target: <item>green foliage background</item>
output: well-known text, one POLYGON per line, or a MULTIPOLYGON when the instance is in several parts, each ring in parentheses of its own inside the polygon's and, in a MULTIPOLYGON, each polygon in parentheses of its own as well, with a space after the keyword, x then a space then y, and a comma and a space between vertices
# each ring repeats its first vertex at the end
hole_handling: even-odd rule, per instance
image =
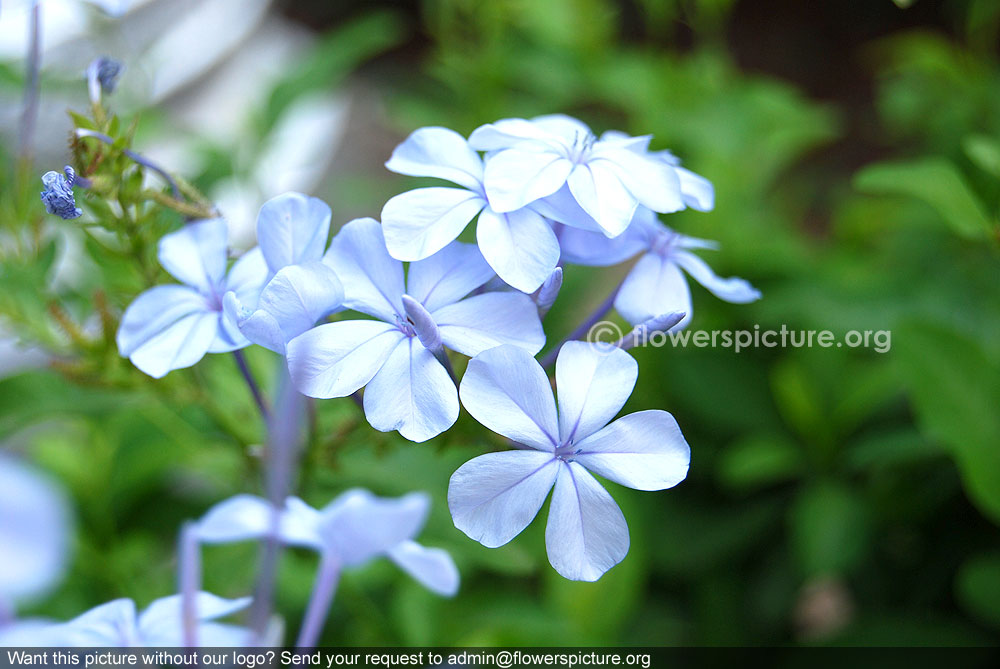
MULTIPOLYGON (((277 87, 259 114, 259 141, 297 96, 358 80, 375 89, 385 102, 388 128, 370 130, 400 137, 422 125, 444 125, 464 133, 494 119, 564 111, 594 126, 655 135, 653 148, 670 148, 716 185, 717 205, 712 213, 682 212, 666 220, 684 233, 722 242, 708 260, 720 274, 746 276, 765 296, 753 305, 727 305, 694 288, 695 328, 708 329, 771 328, 892 331, 892 351, 882 354, 863 349, 639 349, 640 378, 625 412, 661 407, 674 413, 693 449, 690 477, 673 491, 645 494, 608 484, 629 522, 633 545, 626 560, 595 584, 565 582, 548 566, 544 552, 544 515, 508 546, 489 551, 452 527, 445 500, 448 477, 464 460, 504 445, 463 413, 454 429, 422 446, 372 430, 349 400, 318 402, 317 426, 297 488, 305 500, 320 506, 349 486, 363 485, 385 496, 426 489, 436 501, 421 542, 451 550, 464 578, 455 599, 438 599, 384 562, 345 576, 323 639, 329 644, 992 644, 1000 640, 1000 113, 999 8, 988 0, 947 3, 943 28, 899 29, 836 56, 859 62, 873 91, 860 131, 853 102, 814 99, 789 82, 740 68, 729 40, 737 10, 731 0, 626 3, 639 34, 627 34, 626 6, 609 0, 424 0, 417 21, 395 10, 361 10, 325 30, 310 56, 277 87), (859 161, 836 158, 861 134, 872 154, 859 161)), ((134 295, 155 280, 154 238, 181 220, 162 211, 147 222, 150 237, 129 248, 43 216, 35 175, 8 158, 0 202, 0 312, 9 329, 57 354, 52 366, 0 380, 0 438, 56 475, 71 491, 78 518, 72 567, 60 589, 27 611, 65 619, 113 597, 130 596, 141 604, 174 591, 178 527, 227 495, 260 489, 259 452, 265 434, 230 356, 209 356, 196 367, 154 382, 117 357, 113 342, 115 320, 134 295), (84 240, 92 273, 69 287, 50 282, 57 245, 54 226, 84 240)), ((558 340, 614 286, 624 269, 568 268, 563 293, 546 322, 550 343, 558 340)), ((318 194, 340 211, 377 214, 386 199, 419 181, 345 167, 318 194)), ((207 548, 205 587, 222 595, 243 595, 251 589, 257 550, 251 545, 207 548)), ((312 554, 289 551, 283 556, 278 605, 292 633, 304 610, 317 561, 312 554)), ((190 180, 204 187, 233 171, 229 159, 206 144, 207 169, 190 180)), ((253 348, 248 360, 272 392, 279 359, 253 348)), ((19 85, 16 72, 4 72, 3 86, 19 85)))

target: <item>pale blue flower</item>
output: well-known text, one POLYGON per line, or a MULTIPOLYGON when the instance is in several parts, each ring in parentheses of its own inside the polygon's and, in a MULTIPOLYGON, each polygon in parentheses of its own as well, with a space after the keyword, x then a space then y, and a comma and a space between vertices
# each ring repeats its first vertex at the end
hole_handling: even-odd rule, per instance
POLYGON ((245 337, 254 343, 283 354, 288 341, 311 328, 321 319, 339 308, 343 298, 343 289, 335 272, 321 262, 329 233, 331 210, 322 200, 294 192, 281 195, 265 203, 260 211, 257 222, 257 236, 259 247, 267 265, 269 279, 255 302, 255 310, 243 302, 236 291, 227 292, 223 301, 226 314, 245 337))
POLYGON ((562 114, 528 119, 506 119, 482 126, 472 133, 468 141, 472 148, 488 152, 484 174, 485 192, 493 209, 498 212, 514 211, 529 205, 543 215, 566 224, 599 230, 609 237, 616 237, 626 230, 637 206, 641 205, 662 213, 675 212, 685 207, 679 176, 673 166, 648 154, 648 137, 614 137, 597 139, 585 124, 562 114))
POLYGON ((227 352, 243 348, 250 343, 223 314, 222 298, 230 290, 245 304, 255 305, 267 272, 263 254, 258 248, 244 254, 227 273, 227 227, 224 219, 207 219, 189 223, 180 230, 165 236, 159 241, 158 254, 161 265, 181 283, 157 286, 140 294, 125 311, 117 335, 118 348, 121 355, 129 358, 138 369, 158 379, 172 370, 188 367, 196 363, 207 353, 227 352))
POLYGON ((477 239, 481 253, 500 278, 522 292, 535 292, 555 268, 559 257, 559 246, 548 223, 536 212, 526 208, 516 208, 500 213, 490 206, 483 185, 483 161, 462 136, 445 128, 429 127, 417 130, 395 149, 385 167, 400 174, 441 178, 458 184, 461 188, 439 187, 420 188, 395 196, 387 202, 381 214, 387 248, 394 258, 407 261, 421 260, 435 253, 454 240, 478 214, 477 239))
POLYGON ((652 211, 639 207, 632 223, 623 235, 610 240, 600 234, 566 226, 557 226, 557 235, 560 241, 563 261, 575 264, 602 266, 618 264, 638 254, 643 253, 625 279, 615 299, 614 306, 621 315, 634 325, 659 315, 674 312, 684 312, 687 316, 675 327, 683 328, 690 322, 692 311, 690 291, 682 270, 720 299, 733 303, 750 303, 760 298, 760 292, 744 279, 736 277, 721 278, 699 257, 690 252, 694 249, 716 249, 717 243, 679 234, 660 222, 652 211))
POLYGON ((215 544, 249 540, 276 539, 287 545, 306 547, 324 554, 326 564, 335 564, 341 567, 357 567, 379 557, 387 557, 423 585, 438 594, 452 597, 458 590, 459 574, 449 554, 442 549, 424 547, 413 540, 425 523, 430 503, 426 494, 412 493, 397 499, 380 498, 363 489, 354 489, 342 494, 321 510, 317 510, 296 497, 288 497, 275 522, 274 509, 266 499, 249 495, 239 495, 217 504, 197 523, 195 533, 200 542, 215 544))
POLYGON ((10 612, 15 603, 37 597, 49 589, 59 581, 64 571, 69 551, 70 529, 70 511, 64 494, 57 485, 41 473, 11 457, 0 454, 0 609, 10 612))
MULTIPOLYGON (((184 628, 182 595, 174 595, 156 600, 139 614, 132 599, 118 599, 99 606, 65 623, 34 621, 22 622, 0 634, 0 645, 67 647, 178 647, 184 646, 184 628)), ((250 597, 228 600, 206 592, 198 592, 193 602, 196 615, 194 633, 200 647, 241 647, 251 645, 253 637, 251 630, 240 626, 214 622, 244 609, 250 604, 250 597)))
POLYGON ((589 472, 638 490, 661 490, 674 486, 686 477, 691 452, 672 415, 662 410, 639 411, 607 424, 620 410, 631 393, 637 377, 637 364, 629 354, 615 347, 572 341, 562 346, 556 364, 556 383, 559 395, 558 408, 545 370, 525 351, 506 345, 486 351, 469 362, 460 390, 463 405, 481 424, 521 445, 524 449, 486 454, 466 462, 451 477, 448 494, 449 507, 456 527, 488 548, 504 545, 520 533, 536 516, 550 490, 554 488, 546 531, 546 547, 550 563, 564 578, 594 582, 628 553, 629 535, 626 521, 613 499, 589 472))
POLYGON ((76 206, 73 186, 76 179, 75 171, 69 166, 64 166, 65 175, 52 171, 46 172, 42 177, 42 181, 45 188, 40 194, 41 199, 48 213, 57 215, 66 220, 77 218, 82 215, 82 210, 76 206))
POLYGON ((449 428, 456 421, 459 410, 457 391, 446 369, 444 347, 471 356, 503 343, 515 344, 535 354, 544 344, 544 335, 535 305, 529 296, 515 292, 488 292, 466 297, 493 277, 493 272, 474 245, 454 242, 427 259, 411 263, 405 280, 403 264, 387 253, 380 223, 372 219, 359 219, 346 224, 332 242, 324 260, 339 276, 345 291, 344 306, 369 315, 379 320, 347 320, 320 325, 293 339, 287 346, 288 369, 294 383, 301 393, 318 398, 346 397, 365 386, 364 409, 369 423, 379 431, 397 430, 409 440, 423 442, 449 428))

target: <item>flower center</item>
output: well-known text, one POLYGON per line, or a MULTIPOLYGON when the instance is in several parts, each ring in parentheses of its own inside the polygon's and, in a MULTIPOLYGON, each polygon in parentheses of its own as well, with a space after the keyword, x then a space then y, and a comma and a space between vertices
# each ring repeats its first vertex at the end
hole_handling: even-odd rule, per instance
POLYGON ((405 335, 410 338, 414 337, 416 333, 412 323, 408 318, 405 318, 397 314, 395 318, 397 327, 405 335))
POLYGON ((673 231, 662 231, 657 233, 651 245, 651 251, 664 257, 668 256, 671 254, 676 243, 679 239, 680 235, 673 231))
POLYGON ((556 448, 555 453, 554 452, 556 458, 567 462, 572 462, 576 455, 580 454, 580 449, 576 447, 572 441, 569 441, 556 448))
POLYGON ((585 162, 596 139, 594 134, 575 132, 572 144, 568 148, 568 159, 577 165, 585 162))

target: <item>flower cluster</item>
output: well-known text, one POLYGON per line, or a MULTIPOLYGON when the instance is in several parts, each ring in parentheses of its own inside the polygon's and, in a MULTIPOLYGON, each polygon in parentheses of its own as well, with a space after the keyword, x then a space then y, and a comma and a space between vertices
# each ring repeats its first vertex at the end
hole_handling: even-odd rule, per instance
MULTIPOLYGON (((711 210, 715 194, 709 181, 681 167, 672 153, 649 151, 649 139, 609 131, 598 138, 583 123, 565 116, 509 119, 479 127, 468 140, 445 128, 418 129, 394 151, 386 167, 398 173, 449 180, 460 187, 430 186, 401 194, 386 202, 381 221, 360 218, 343 225, 329 243, 331 211, 322 201, 292 192, 264 204, 257 222, 258 245, 226 271, 225 223, 220 220, 195 221, 160 241, 160 263, 185 286, 160 286, 143 293, 126 311, 119 334, 120 351, 154 377, 193 364, 207 352, 231 351, 253 342, 285 356, 291 381, 301 394, 324 399, 355 395, 372 427, 422 443, 454 425, 462 404, 478 422, 511 440, 519 450, 478 456, 456 471, 449 486, 449 504, 456 527, 486 546, 500 546, 519 534, 554 489, 546 539, 550 562, 567 579, 595 580, 626 556, 628 529, 616 503, 588 472, 643 491, 669 488, 684 479, 691 454, 675 420, 663 410, 644 411, 608 424, 628 398, 637 376, 637 362, 622 348, 570 341, 552 350, 560 408, 557 412, 544 367, 533 358, 546 343, 541 318, 557 296, 564 264, 606 266, 640 257, 608 302, 629 322, 682 328, 691 318, 691 297, 682 269, 721 299, 738 303, 756 300, 760 293, 743 279, 718 277, 692 250, 715 248, 713 243, 675 233, 656 216, 682 209, 711 210), (472 357, 460 384, 453 371, 449 352, 472 357), (477 245, 457 241, 458 235, 475 218, 477 245)), ((265 501, 246 497, 215 513, 208 536, 270 537, 259 517, 265 501)), ((281 513, 282 522, 299 529, 314 513, 292 498, 281 513)), ((282 533, 271 538, 330 551, 315 532, 309 540, 282 533)))
MULTIPOLYGON (((620 508, 593 474, 634 489, 653 491, 677 486, 687 475, 691 450, 672 415, 656 408, 618 417, 638 378, 638 363, 626 350, 637 341, 627 336, 613 346, 575 340, 612 307, 630 323, 659 331, 685 326, 692 316, 691 296, 683 271, 721 299, 742 304, 759 298, 759 292, 741 278, 720 278, 692 250, 715 248, 714 243, 676 233, 657 217, 686 208, 708 212, 715 202, 711 182, 681 167, 673 153, 649 150, 650 138, 607 132, 597 138, 583 123, 562 115, 532 119, 506 119, 480 127, 467 139, 446 128, 421 128, 396 148, 386 166, 401 174, 447 180, 457 187, 430 186, 399 194, 384 205, 381 222, 368 218, 350 221, 331 234, 331 209, 319 199, 291 192, 267 201, 257 217, 257 246, 231 263, 226 221, 200 217, 158 240, 158 261, 178 283, 155 286, 137 296, 123 314, 117 336, 118 351, 153 378, 196 364, 206 353, 234 352, 271 431, 267 464, 278 486, 269 484, 269 499, 242 494, 218 504, 181 533, 181 594, 159 600, 140 614, 131 600, 116 600, 65 624, 25 621, 4 628, 7 638, 108 645, 268 643, 267 625, 245 628, 214 622, 249 605, 249 599, 225 600, 201 591, 200 546, 248 540, 313 549, 320 555, 319 572, 297 645, 316 644, 342 570, 386 556, 431 591, 448 597, 458 591, 459 573, 447 552, 415 543, 430 503, 420 492, 389 500, 353 489, 319 510, 290 495, 303 395, 321 399, 354 397, 373 428, 422 443, 451 428, 463 408, 484 427, 506 438, 512 449, 476 456, 454 471, 448 485, 448 504, 455 527, 489 548, 507 544, 532 521, 551 492, 545 541, 549 562, 565 578, 593 582, 625 558, 630 532, 620 508), (625 279, 570 337, 535 359, 547 342, 542 320, 559 294, 565 265, 609 266, 638 257, 625 279), (268 410, 245 359, 236 352, 253 343, 283 356, 291 390, 282 392, 276 412, 268 410), (474 219, 476 245, 457 240, 474 219), (452 365, 455 355, 470 358, 460 379, 452 365)), ((82 215, 73 198, 74 173, 67 167, 66 178, 49 172, 42 197, 48 210, 65 218, 82 215)), ((113 86, 116 66, 96 62, 88 74, 95 98, 113 86)))

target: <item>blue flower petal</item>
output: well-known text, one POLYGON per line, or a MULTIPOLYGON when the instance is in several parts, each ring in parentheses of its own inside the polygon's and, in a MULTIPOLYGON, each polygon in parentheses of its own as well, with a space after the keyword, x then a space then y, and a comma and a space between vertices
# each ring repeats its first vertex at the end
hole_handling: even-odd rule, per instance
POLYGON ((574 168, 574 164, 555 149, 532 147, 506 149, 490 156, 486 162, 484 182, 488 201, 495 212, 502 213, 517 210, 540 198, 550 195, 555 192, 563 185, 574 168))
POLYGON ((559 466, 553 454, 527 450, 515 450, 482 455, 467 462, 454 472, 449 482, 448 503, 455 526, 471 538, 490 548, 502 546, 514 538, 534 519, 553 485, 559 466))
POLYGON ((457 593, 460 581, 460 576, 456 565, 448 552, 439 548, 427 548, 413 541, 404 541, 389 550, 388 555, 390 559, 424 586, 437 594, 450 597, 457 593))
POLYGON ((456 302, 484 284, 494 276, 494 272, 484 259, 476 245, 457 242, 450 245, 426 259, 410 264, 407 277, 407 294, 420 302, 427 310, 432 312, 445 305, 456 302))
POLYGON ((554 489, 546 530, 546 548, 550 563, 560 575, 570 580, 595 581, 611 568, 623 560, 629 549, 629 534, 627 525, 621 510, 605 489, 580 464, 561 462, 554 489))
POLYGON ((325 250, 330 227, 331 211, 328 205, 320 199, 295 192, 289 192, 271 199, 262 206, 257 221, 257 239, 271 274, 275 273, 285 266, 321 260, 325 250))
POLYGON ((415 442, 423 442, 445 431, 456 422, 459 412, 459 401, 454 383, 440 362, 416 338, 405 338, 398 344, 379 371, 365 387, 364 406, 366 417, 373 428, 383 432, 397 430, 404 437, 415 442))
POLYGON ((182 229, 161 238, 158 247, 158 255, 161 265, 173 276, 181 282, 195 288, 206 295, 211 295, 222 285, 227 265, 227 242, 228 234, 226 222, 222 218, 201 220, 186 224, 182 229))
POLYGON ((334 238, 323 260, 340 277, 345 293, 344 306, 390 322, 403 315, 402 296, 404 292, 403 264, 390 256, 386 248, 381 225, 372 218, 353 220, 346 224, 334 238))
POLYGON ((480 215, 477 227, 477 241, 488 263, 505 282, 523 292, 532 292, 538 289, 557 266, 560 255, 559 243, 549 223, 537 213, 528 209, 522 209, 504 214, 498 214, 488 207, 480 215))
POLYGON ((481 159, 469 146, 465 138, 451 130, 439 127, 425 127, 415 131, 393 151, 391 158, 386 164, 386 168, 399 174, 440 178, 466 187, 471 190, 479 190, 483 171, 481 159))
POLYGON ((0 453, 0 530, 0 601, 11 602, 37 596, 56 584, 63 571, 69 550, 70 514, 64 494, 46 476, 12 458, 0 453))
POLYGON ((528 295, 514 292, 492 292, 474 296, 443 307, 432 313, 446 347, 469 356, 475 356, 491 348, 505 344, 515 345, 533 355, 540 351, 545 341, 545 334, 534 303, 528 295))
POLYGON ((676 264, 683 268, 699 283, 720 299, 733 303, 747 303, 755 301, 761 297, 761 293, 745 280, 738 277, 722 278, 716 275, 708 265, 700 258, 686 251, 674 251, 671 257, 676 264))
POLYGON ((290 376, 297 389, 305 395, 324 399, 347 396, 364 386, 373 378, 405 335, 394 325, 376 321, 351 320, 335 322, 316 327, 291 340, 287 347, 287 360, 290 376))
POLYGON ((470 361, 460 386, 462 404, 476 420, 488 428, 515 441, 550 453, 557 447, 558 427, 555 401, 545 372, 530 353, 517 346, 505 345, 487 350, 470 361))
POLYGON ((686 477, 690 461, 690 449, 675 420, 668 412, 660 410, 648 410, 626 415, 576 444, 581 452, 575 460, 589 470, 622 485, 639 490, 661 490, 675 486, 686 477))
POLYGON ((604 233, 609 237, 615 237, 627 230, 639 202, 624 186, 608 161, 592 161, 577 165, 567 179, 567 183, 571 192, 583 210, 598 223, 604 233))
POLYGON ((187 286, 165 285, 152 288, 139 295, 125 311, 117 335, 117 342, 120 354, 131 359, 139 369, 157 378, 172 370, 193 365, 207 352, 218 334, 219 324, 219 313, 210 309, 205 297, 187 286))
POLYGON ((621 409, 631 394, 637 378, 638 366, 633 356, 616 347, 602 346, 580 341, 571 341, 563 345, 559 352, 556 364, 556 378, 561 442, 579 441, 604 427, 621 409))
POLYGON ((469 223, 487 203, 480 194, 467 190, 444 187, 430 187, 412 190, 393 197, 385 205, 381 214, 387 249, 394 258, 407 261, 421 260, 435 253, 457 238, 469 223))
POLYGON ((425 493, 411 493, 398 498, 380 498, 363 489, 353 489, 343 494, 321 510, 319 529, 327 550, 334 552, 343 566, 353 566, 361 564, 378 555, 384 554, 402 542, 413 538, 425 524, 431 502, 425 493))
POLYGON ((692 308, 690 293, 687 282, 678 267, 670 260, 657 253, 647 253, 640 258, 627 277, 615 299, 615 309, 634 326, 656 316, 673 312, 685 312, 686 316, 676 328, 681 329, 690 321, 692 308))

